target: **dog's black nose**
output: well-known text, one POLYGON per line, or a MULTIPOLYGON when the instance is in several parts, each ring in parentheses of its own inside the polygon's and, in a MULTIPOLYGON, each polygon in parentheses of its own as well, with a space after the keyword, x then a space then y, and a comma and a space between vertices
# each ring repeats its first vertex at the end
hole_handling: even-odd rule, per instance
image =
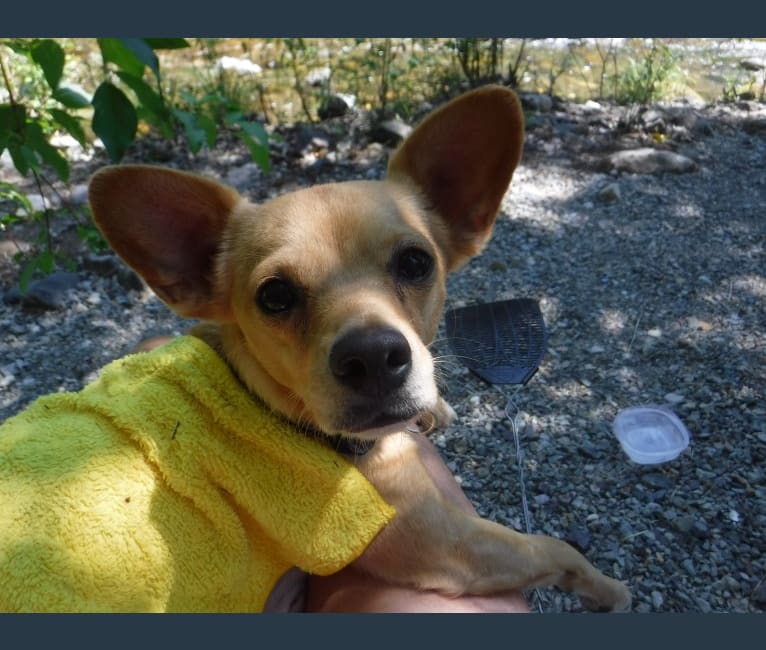
POLYGON ((330 352, 329 361, 331 371, 340 383, 367 397, 380 397, 400 387, 406 380, 412 365, 411 349, 405 337, 397 329, 381 327, 354 329, 335 342, 330 352))

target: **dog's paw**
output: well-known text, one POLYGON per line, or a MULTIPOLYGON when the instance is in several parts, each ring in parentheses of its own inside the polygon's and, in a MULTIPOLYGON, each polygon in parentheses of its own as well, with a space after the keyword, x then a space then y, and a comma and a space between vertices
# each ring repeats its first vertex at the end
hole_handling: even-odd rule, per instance
POLYGON ((623 583, 608 577, 604 577, 602 584, 599 585, 598 594, 588 596, 580 594, 580 599, 583 605, 589 610, 595 612, 602 612, 621 613, 630 611, 632 599, 630 591, 623 583))

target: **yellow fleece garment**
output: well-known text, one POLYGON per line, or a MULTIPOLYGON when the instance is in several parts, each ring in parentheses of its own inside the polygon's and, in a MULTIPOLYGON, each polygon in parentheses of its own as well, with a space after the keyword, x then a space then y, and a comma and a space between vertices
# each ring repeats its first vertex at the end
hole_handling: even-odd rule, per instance
POLYGON ((0 426, 0 611, 260 612, 277 579, 293 566, 320 575, 335 573, 358 557, 395 512, 352 465, 327 447, 307 437, 251 397, 220 357, 201 340, 183 336, 149 353, 133 355, 107 365, 98 380, 79 392, 45 396, 0 426))

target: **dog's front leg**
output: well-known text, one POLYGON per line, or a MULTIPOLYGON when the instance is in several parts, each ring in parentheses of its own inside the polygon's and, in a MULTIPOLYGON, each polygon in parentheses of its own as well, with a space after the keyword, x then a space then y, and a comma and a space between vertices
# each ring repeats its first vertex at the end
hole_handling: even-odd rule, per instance
POLYGON ((602 574, 571 546, 552 537, 525 535, 467 513, 448 499, 436 486, 422 462, 417 438, 406 434, 397 434, 378 441, 375 449, 359 463, 359 468, 377 488, 383 497, 397 509, 397 516, 376 538, 357 562, 358 567, 388 581, 455 595, 468 594, 484 595, 547 585, 555 585, 578 594, 587 608, 595 610, 623 611, 630 606, 630 594, 623 584, 602 574))

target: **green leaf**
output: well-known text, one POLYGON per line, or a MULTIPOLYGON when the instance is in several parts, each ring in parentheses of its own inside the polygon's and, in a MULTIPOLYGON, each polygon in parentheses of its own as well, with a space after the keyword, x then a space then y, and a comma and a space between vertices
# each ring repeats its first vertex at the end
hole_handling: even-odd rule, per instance
POLYGON ((31 52, 31 57, 42 69, 47 82, 52 90, 56 90, 62 77, 64 65, 65 57, 64 51, 59 44, 51 39, 44 39, 34 46, 31 52))
POLYGON ((211 118, 203 114, 196 114, 196 119, 197 123, 204 131, 206 135, 206 141, 209 148, 212 148, 215 144, 217 133, 217 127, 215 121, 211 118))
POLYGON ((36 171, 39 169, 39 161, 33 150, 25 144, 16 144, 8 143, 8 149, 16 169, 22 176, 26 176, 31 168, 36 171))
POLYGON ((71 86, 61 85, 52 92, 52 97, 66 107, 72 109, 77 109, 84 108, 90 105, 90 100, 77 89, 71 86))
POLYGON ((25 106, 21 105, 2 104, 0 107, 0 137, 3 134, 21 130, 26 120, 26 111, 25 106))
POLYGON ((79 118, 59 109, 50 109, 50 113, 55 122, 64 129, 84 148, 87 144, 87 138, 79 118))
POLYGON ((136 77, 125 72, 117 72, 118 76, 135 94, 141 105, 159 117, 163 115, 167 117, 168 111, 166 106, 159 94, 139 77, 136 77))
POLYGON ((205 129, 204 125, 200 124, 198 120, 198 115, 179 109, 174 109, 174 114, 183 125, 190 148, 193 153, 197 153, 208 140, 208 135, 205 129))
POLYGON ((156 50, 179 49, 187 48, 191 46, 185 38, 146 38, 145 41, 152 49, 156 50))
POLYGON ((170 138, 174 136, 174 124, 171 113, 160 95, 140 78, 121 71, 117 73, 119 77, 135 94, 138 100, 142 118, 160 129, 164 136, 170 138))
POLYGON ((49 143, 46 136, 41 127, 37 122, 29 122, 25 127, 24 134, 26 142, 30 148, 38 153, 43 162, 53 167, 60 179, 67 183, 69 176, 69 165, 66 159, 60 154, 58 150, 49 143))
POLYGON ((143 64, 149 67, 159 81, 160 76, 159 65, 159 61, 152 47, 147 43, 145 39, 135 38, 123 38, 117 40, 143 64))
POLYGON ((122 43, 122 39, 108 38, 98 38, 98 43, 101 51, 102 57, 105 62, 111 62, 117 65, 121 70, 125 71, 134 76, 141 77, 145 68, 145 64, 128 48, 122 43))
POLYGON ((34 256, 26 261, 21 270, 19 277, 19 289, 22 295, 26 295, 30 283, 33 277, 38 268, 39 262, 38 256, 34 256))
POLYGON ((37 257, 37 265, 40 270, 45 274, 49 274, 55 269, 56 263, 56 259, 54 254, 50 251, 42 251, 37 257))
POLYGON ((264 172, 269 172, 269 153, 268 148, 256 141, 244 130, 238 130, 237 135, 249 149, 251 154, 251 158, 262 168, 264 172))
POLYGON ((238 123, 245 132, 265 147, 267 147, 269 139, 266 131, 262 125, 258 122, 241 120, 238 123))
POLYGON ((137 127, 137 116, 134 106, 121 90, 107 81, 100 83, 93 97, 92 103, 94 110, 92 125, 93 130, 102 141, 112 161, 117 162, 122 158, 127 148, 134 140, 137 127))
MULTIPOLYGON (((28 198, 25 194, 9 183, 0 182, 0 198, 4 200, 8 200, 16 204, 20 205, 28 216, 32 214, 33 210, 32 206, 28 198)), ((9 214, 3 218, 3 223, 13 223, 19 219, 14 216, 9 214)))

